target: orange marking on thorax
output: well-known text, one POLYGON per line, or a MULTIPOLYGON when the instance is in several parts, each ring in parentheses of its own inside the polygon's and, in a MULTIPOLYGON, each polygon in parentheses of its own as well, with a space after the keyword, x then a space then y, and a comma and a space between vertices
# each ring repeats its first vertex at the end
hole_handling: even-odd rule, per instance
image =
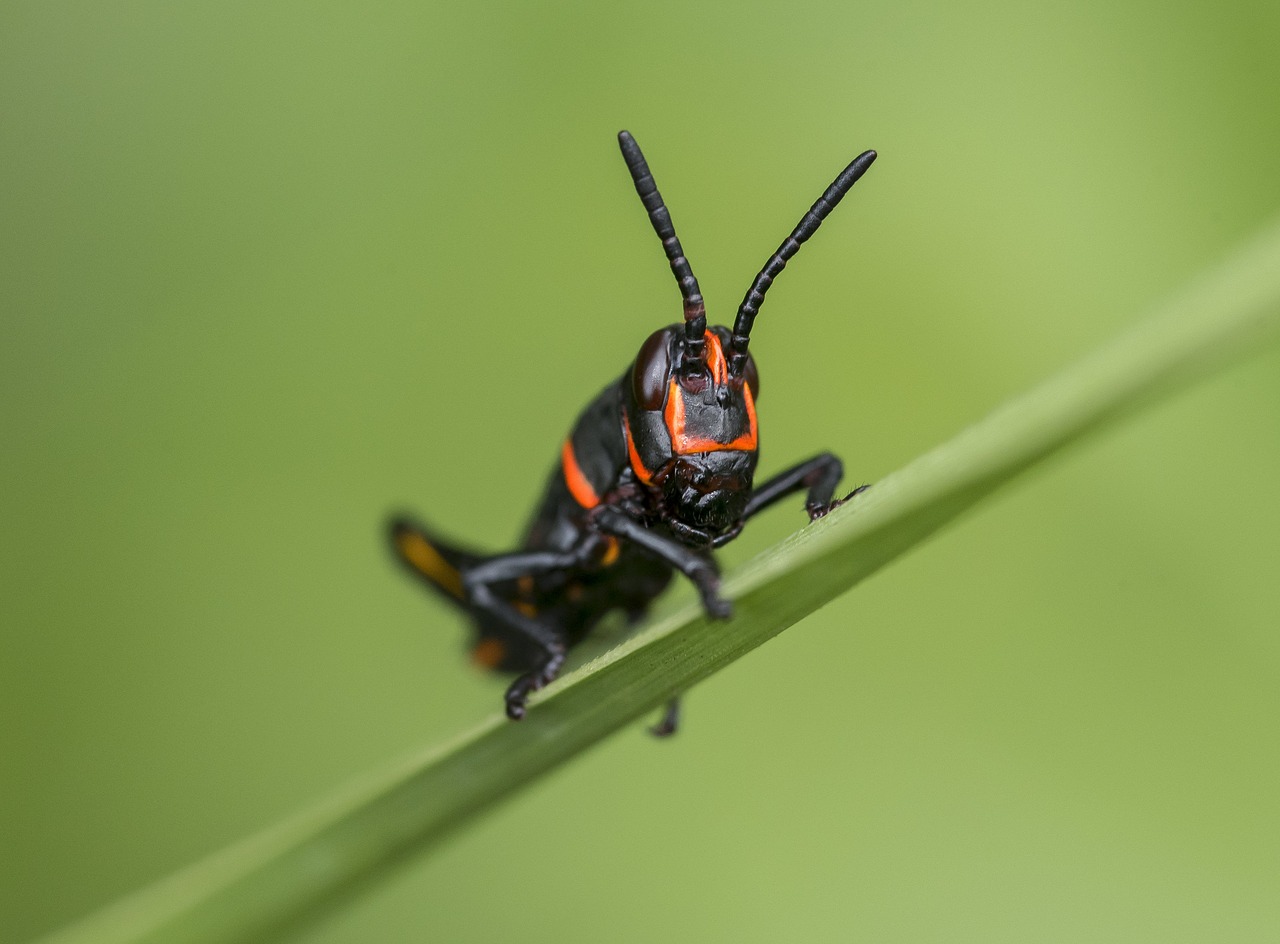
POLYGON ((572 438, 568 437, 565 441, 562 451, 562 463, 564 476, 567 487, 574 498, 583 508, 590 509, 600 504, 600 498, 577 462, 572 443, 572 438))
POLYGON ((623 414, 625 437, 627 446, 630 465, 637 478, 645 485, 653 485, 653 475, 645 466, 636 448, 630 428, 629 421, 624 410, 623 414))

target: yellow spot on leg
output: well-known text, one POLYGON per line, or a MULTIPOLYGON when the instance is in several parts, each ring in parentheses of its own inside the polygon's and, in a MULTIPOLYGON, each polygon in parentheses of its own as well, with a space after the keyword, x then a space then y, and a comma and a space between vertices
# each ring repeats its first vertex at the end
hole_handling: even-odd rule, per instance
POLYGON ((458 570, 450 565, 428 541, 425 537, 416 531, 404 530, 399 533, 396 538, 398 548, 403 558, 413 567, 450 595, 462 599, 462 582, 458 570))

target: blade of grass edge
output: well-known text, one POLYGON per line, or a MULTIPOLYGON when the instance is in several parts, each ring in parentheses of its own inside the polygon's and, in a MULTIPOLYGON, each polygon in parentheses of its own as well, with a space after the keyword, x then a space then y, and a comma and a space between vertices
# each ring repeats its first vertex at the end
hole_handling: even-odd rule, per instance
POLYGON ((1261 347, 1280 331, 1280 225, 1274 225, 1220 266, 1191 284, 1156 316, 883 480, 853 502, 762 554, 726 579, 726 592, 735 600, 736 616, 729 624, 710 624, 691 606, 652 623, 629 640, 556 683, 535 700, 526 721, 514 725, 497 715, 450 743, 415 753, 366 776, 323 802, 133 894, 43 940, 43 944, 249 941, 280 933, 345 900, 396 863, 424 849, 493 804, 767 640, 906 551, 1032 464, 1103 424, 1261 347))

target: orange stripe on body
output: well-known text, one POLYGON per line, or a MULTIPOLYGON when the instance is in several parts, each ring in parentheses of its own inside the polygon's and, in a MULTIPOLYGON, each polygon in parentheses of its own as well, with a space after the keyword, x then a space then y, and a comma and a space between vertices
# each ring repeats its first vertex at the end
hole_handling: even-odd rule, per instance
POLYGON ((600 504, 600 498, 577 462, 570 437, 565 440, 561 455, 564 476, 567 487, 574 498, 583 508, 590 509, 600 504))
POLYGON ((645 485, 653 485, 653 474, 645 466, 636 448, 630 428, 629 421, 624 410, 623 417, 625 435, 630 465, 637 478, 645 485))
POLYGON ((601 561, 601 567, 607 567, 612 566, 619 558, 621 550, 620 542, 617 537, 609 536, 604 554, 601 561))
POLYGON ((472 650, 472 663, 487 669, 494 669, 503 662, 506 656, 506 646, 502 641, 494 637, 482 637, 472 650))

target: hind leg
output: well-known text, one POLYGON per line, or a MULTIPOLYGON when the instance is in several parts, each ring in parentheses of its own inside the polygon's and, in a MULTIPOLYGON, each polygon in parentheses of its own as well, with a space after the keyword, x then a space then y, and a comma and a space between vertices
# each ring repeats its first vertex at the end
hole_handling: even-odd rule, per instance
POLYGON ((662 717, 658 723, 648 729, 654 737, 665 738, 675 734, 679 727, 681 696, 675 696, 668 701, 662 717))

